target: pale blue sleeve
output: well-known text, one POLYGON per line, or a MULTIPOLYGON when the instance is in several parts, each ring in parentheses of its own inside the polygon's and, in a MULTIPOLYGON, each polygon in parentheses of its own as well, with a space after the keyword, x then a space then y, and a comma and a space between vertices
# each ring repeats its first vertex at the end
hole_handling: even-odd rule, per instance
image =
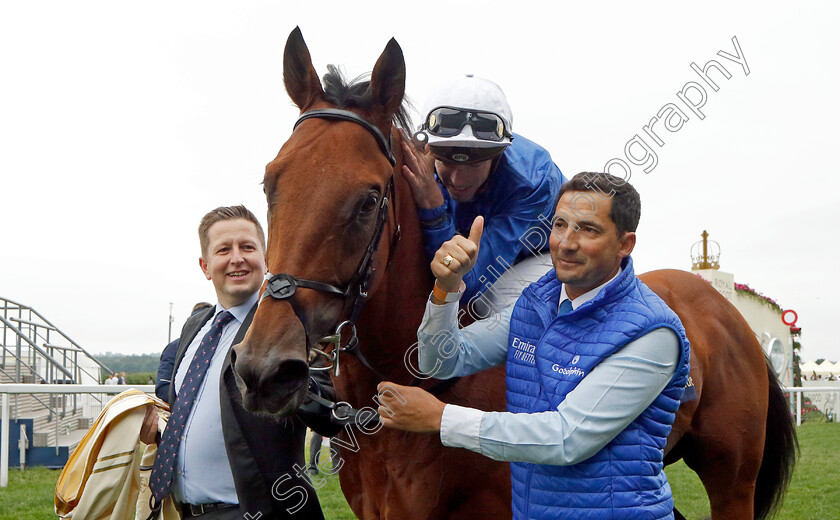
POLYGON ((556 410, 532 414, 501 412, 488 412, 446 404, 441 423, 441 441, 446 446, 467 448, 496 460, 558 465, 572 465, 587 459, 599 451, 645 410, 662 391, 674 375, 680 356, 680 344, 675 332, 661 327, 630 343, 596 366, 566 397, 556 410))
POLYGON ((470 375, 505 362, 507 349, 510 320, 513 306, 461 329, 458 324, 459 307, 457 301, 438 306, 429 301, 426 306, 425 313, 417 334, 419 368, 422 373, 438 379, 445 379, 470 375))

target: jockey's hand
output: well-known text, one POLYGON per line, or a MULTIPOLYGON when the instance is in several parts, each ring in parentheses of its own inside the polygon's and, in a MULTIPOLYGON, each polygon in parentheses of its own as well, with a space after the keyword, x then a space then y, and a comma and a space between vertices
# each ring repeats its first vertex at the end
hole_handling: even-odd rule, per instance
POLYGON ((481 238, 483 232, 484 220, 483 216, 477 216, 472 225, 469 237, 465 237, 456 234, 453 238, 445 242, 436 253, 431 263, 431 269, 437 284, 440 289, 447 292, 458 292, 463 277, 474 267, 476 262, 481 238))
POLYGON ((443 196, 434 175, 434 158, 426 144, 423 151, 417 150, 411 142, 410 138, 403 132, 402 137, 403 162, 402 171, 410 187, 415 203, 419 208, 428 209, 437 208, 444 204, 443 196))
POLYGON ((386 427, 400 430, 416 432, 439 432, 445 404, 428 392, 420 388, 399 385, 389 382, 382 382, 377 387, 379 392, 378 399, 379 404, 378 411, 382 424, 386 427))
POLYGON ((152 404, 147 404, 144 420, 141 428, 139 440, 145 444, 153 444, 157 442, 156 437, 158 430, 158 413, 156 407, 152 404))

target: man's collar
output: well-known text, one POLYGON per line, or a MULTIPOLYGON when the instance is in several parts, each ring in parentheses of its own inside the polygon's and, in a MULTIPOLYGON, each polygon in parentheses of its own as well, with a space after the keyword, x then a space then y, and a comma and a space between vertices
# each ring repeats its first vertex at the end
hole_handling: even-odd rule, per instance
MULTIPOLYGON (((607 285, 620 275, 623 270, 620 266, 617 273, 611 278, 602 284, 579 296, 571 301, 572 307, 573 310, 579 308, 578 307, 591 300, 607 285)), ((565 300, 569 299, 566 293, 566 284, 562 284, 558 306, 565 300)))
MULTIPOLYGON (((243 303, 228 309, 234 317, 240 324, 243 323, 251 309, 257 302, 259 297, 259 291, 257 291, 243 303)), ((225 310, 221 303, 217 302, 214 313, 214 316, 219 313, 225 310)))

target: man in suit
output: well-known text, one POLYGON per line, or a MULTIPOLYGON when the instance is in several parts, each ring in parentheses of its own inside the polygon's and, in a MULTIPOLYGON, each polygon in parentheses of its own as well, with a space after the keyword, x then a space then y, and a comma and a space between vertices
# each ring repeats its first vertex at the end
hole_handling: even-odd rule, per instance
MULTIPOLYGON (((183 327, 172 373, 168 399, 173 413, 159 443, 158 454, 150 480, 154 504, 171 494, 182 507, 184 518, 199 517, 203 520, 275 518, 324 519, 315 492, 305 475, 304 442, 306 426, 326 435, 334 435, 341 427, 332 423, 328 408, 309 403, 293 416, 280 420, 264 414, 252 414, 243 408, 230 363, 230 347, 242 340, 257 308, 260 288, 266 271, 264 234, 256 217, 243 206, 217 208, 204 216, 199 227, 201 249, 200 266, 207 279, 212 281, 218 300, 216 305, 192 315, 183 327)), ((328 378, 311 379, 310 389, 330 399, 333 391, 328 378)), ((143 439, 151 440, 156 430, 156 416, 150 412, 142 430, 143 439)))

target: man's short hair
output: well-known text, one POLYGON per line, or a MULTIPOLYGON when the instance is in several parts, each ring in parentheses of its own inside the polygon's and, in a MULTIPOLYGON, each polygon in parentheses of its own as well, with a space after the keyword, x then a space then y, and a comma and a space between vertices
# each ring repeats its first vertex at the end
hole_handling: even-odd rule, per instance
POLYGON ((635 232, 639 223, 641 211, 640 196, 632 185, 619 177, 606 173, 581 172, 562 185, 558 198, 566 192, 594 192, 603 197, 613 199, 609 217, 616 226, 619 236, 628 231, 635 232))
POLYGON ((213 307, 213 305, 207 302, 197 302, 192 309, 191 314, 194 314, 199 311, 210 307, 213 307))
POLYGON ((242 205, 226 207, 218 207, 207 213, 201 220, 198 230, 202 257, 206 255, 207 249, 209 245, 209 240, 208 233, 213 224, 223 221, 239 219, 243 219, 252 222, 256 227, 263 250, 266 248, 264 232, 261 225, 253 213, 242 205))

